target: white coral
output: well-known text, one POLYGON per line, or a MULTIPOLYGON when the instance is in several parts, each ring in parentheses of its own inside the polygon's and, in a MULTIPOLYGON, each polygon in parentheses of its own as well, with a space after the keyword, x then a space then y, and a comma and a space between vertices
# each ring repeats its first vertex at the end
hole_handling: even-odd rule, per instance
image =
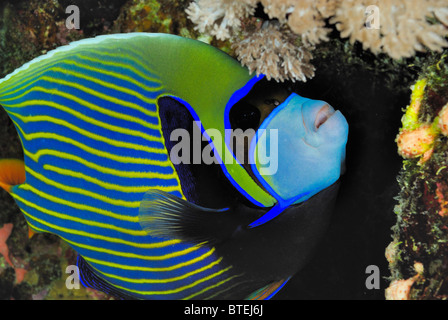
POLYGON ((240 41, 236 41, 233 47, 238 58, 242 64, 248 67, 250 71, 266 75, 267 79, 274 79, 277 81, 283 81, 287 79, 294 81, 299 80, 305 82, 309 78, 313 78, 315 69, 310 62, 312 55, 307 47, 297 45, 293 43, 298 37, 287 31, 281 31, 278 25, 266 22, 261 29, 255 32, 244 34, 244 39, 240 41))
POLYGON ((327 41, 330 30, 327 26, 327 22, 334 24, 339 31, 342 38, 349 38, 352 43, 359 41, 365 50, 371 50, 374 54, 385 53, 396 59, 413 56, 418 51, 430 50, 439 52, 448 45, 446 38, 448 34, 448 0, 194 0, 187 9, 188 16, 196 25, 196 29, 203 33, 207 33, 221 40, 232 39, 237 45, 240 61, 258 72, 266 71, 268 76, 281 80, 290 76, 292 80, 305 79, 313 75, 314 70, 309 63, 311 48, 323 41, 327 41), (270 19, 277 19, 283 32, 289 33, 274 38, 275 31, 270 27, 265 32, 266 39, 261 38, 260 30, 253 27, 250 32, 241 28, 241 21, 253 15, 259 1, 263 6, 264 10, 270 19), (367 18, 366 9, 372 5, 377 6, 380 11, 380 29, 371 29, 366 27, 367 18), (303 46, 292 49, 291 32, 299 36, 303 46), (287 49, 281 49, 271 44, 273 38, 287 49), (247 41, 238 41, 240 35, 245 36, 247 41), (260 47, 260 42, 265 46, 264 51, 260 47), (278 65, 282 68, 273 68, 278 65))
POLYGON ((255 10, 257 1, 253 0, 236 1, 234 0, 198 0, 191 3, 186 10, 186 12, 190 20, 194 21, 196 25, 195 29, 202 33, 208 33, 220 40, 225 40, 230 38, 232 33, 240 29, 241 19, 253 15, 255 10))
POLYGON ((448 29, 442 24, 430 23, 427 18, 437 18, 443 23, 447 22, 447 14, 448 0, 443 0, 345 0, 340 2, 334 16, 329 22, 336 24, 337 29, 341 32, 341 38, 349 37, 352 43, 358 41, 362 43, 365 50, 369 49, 376 54, 383 52, 396 59, 413 56, 418 51, 424 51, 428 49, 441 52, 442 48, 448 46, 448 42, 443 38, 448 35, 448 29), (366 8, 371 5, 376 5, 380 12, 380 29, 369 29, 365 27, 366 15, 366 8))
POLYGON ((335 11, 336 5, 340 0, 279 0, 275 1, 271 0, 261 0, 265 11, 271 19, 275 18, 289 26, 292 31, 301 36, 303 41, 308 44, 314 45, 328 40, 328 34, 331 29, 325 27, 325 19, 333 15, 335 11))

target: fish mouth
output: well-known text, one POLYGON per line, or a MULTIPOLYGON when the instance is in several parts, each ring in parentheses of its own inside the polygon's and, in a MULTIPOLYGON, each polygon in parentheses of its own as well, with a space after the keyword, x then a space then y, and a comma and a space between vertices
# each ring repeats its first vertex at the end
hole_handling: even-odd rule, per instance
POLYGON ((332 117, 335 113, 335 112, 334 108, 327 104, 326 104, 319 110, 316 116, 314 124, 316 130, 317 130, 332 117))

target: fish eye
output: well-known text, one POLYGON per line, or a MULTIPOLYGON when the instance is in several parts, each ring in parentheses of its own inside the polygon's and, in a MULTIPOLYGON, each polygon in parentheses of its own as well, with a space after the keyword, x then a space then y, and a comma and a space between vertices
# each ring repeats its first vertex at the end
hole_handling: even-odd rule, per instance
POLYGON ((263 102, 267 105, 276 107, 280 105, 280 101, 276 99, 267 99, 263 102))
POLYGON ((229 118, 231 125, 233 129, 241 129, 244 131, 248 129, 252 129, 256 130, 259 126, 261 117, 261 113, 258 108, 246 102, 238 103, 230 110, 229 118))

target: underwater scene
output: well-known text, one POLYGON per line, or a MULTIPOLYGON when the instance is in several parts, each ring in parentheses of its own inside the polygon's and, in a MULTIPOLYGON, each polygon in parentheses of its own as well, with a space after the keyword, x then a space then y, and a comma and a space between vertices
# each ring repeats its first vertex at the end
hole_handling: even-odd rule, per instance
MULTIPOLYGON (((3 0, 0 7, 0 300, 448 300, 448 0, 3 0)), ((262 310, 252 307, 251 314, 261 315, 262 310)))

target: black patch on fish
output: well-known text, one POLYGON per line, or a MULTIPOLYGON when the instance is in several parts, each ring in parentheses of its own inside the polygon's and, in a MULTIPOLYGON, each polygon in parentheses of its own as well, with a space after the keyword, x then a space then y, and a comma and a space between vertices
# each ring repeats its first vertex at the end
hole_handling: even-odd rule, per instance
MULTIPOLYGON (((215 210, 197 206, 175 196, 161 191, 151 190, 146 193, 140 209, 139 218, 143 229, 154 236, 165 238, 177 238, 188 242, 215 247, 217 255, 223 257, 228 265, 232 265, 232 271, 236 274, 245 274, 245 280, 249 283, 256 283, 260 279, 266 279, 267 283, 281 280, 293 275, 308 262, 311 256, 328 226, 339 186, 338 182, 300 204, 288 207, 276 218, 257 228, 246 227, 254 221, 254 216, 258 217, 267 212, 268 208, 256 209, 239 204, 227 209, 215 210)), ((254 286, 250 290, 255 291, 261 287, 254 286)))
MULTIPOLYGON (((248 286, 244 294, 249 294, 272 282, 279 281, 293 275, 307 263, 325 231, 327 230, 337 193, 339 182, 320 192, 301 204, 288 207, 278 217, 259 227, 250 229, 246 227, 267 212, 271 208, 260 208, 255 206, 242 196, 226 178, 219 165, 194 164, 188 165, 174 165, 179 175, 183 188, 188 188, 188 193, 184 193, 189 202, 201 206, 203 210, 184 205, 177 206, 174 216, 168 219, 168 225, 177 227, 169 230, 160 223, 157 228, 161 237, 176 234, 176 238, 197 243, 207 242, 215 247, 217 255, 224 258, 227 265, 231 265, 233 274, 244 274, 244 281, 248 286), (229 211, 214 212, 209 210, 229 208, 229 211), (264 279, 262 284, 259 279, 264 279)), ((171 130, 184 127, 192 135, 193 118, 187 109, 179 102, 171 98, 160 98, 159 109, 163 132, 169 153, 174 145, 169 143, 171 130)), ((141 214, 164 214, 161 210, 149 211, 142 211, 141 214)), ((151 229, 150 224, 144 228, 151 229)))
POLYGON ((271 281, 278 281, 292 276, 310 260, 318 244, 328 228, 339 188, 339 182, 336 183, 320 192, 301 204, 290 206, 274 219, 256 228, 244 229, 234 233, 230 239, 221 245, 216 247, 217 254, 225 257, 227 262, 234 267, 235 273, 249 271, 248 277, 252 279, 265 279, 271 281))
MULTIPOLYGON (((193 164, 193 143, 190 143, 190 152, 191 158, 189 164, 173 164, 179 177, 183 192, 188 201, 195 204, 209 208, 215 208, 217 209, 229 206, 236 203, 237 201, 251 205, 249 201, 237 191, 225 176, 221 167, 219 164, 206 164, 202 162, 198 164, 193 164)), ((162 97, 158 101, 162 130, 166 146, 169 154, 177 141, 171 141, 170 136, 172 131, 179 128, 184 129, 193 137, 193 131, 194 119, 187 108, 180 102, 170 97, 162 97)), ((202 150, 208 145, 208 141, 202 141, 202 150)))
MULTIPOLYGON (((161 121, 162 130, 166 147, 169 155, 177 141, 171 141, 170 136, 172 131, 179 128, 185 129, 189 132, 192 132, 193 119, 189 111, 181 103, 174 99, 169 97, 165 97, 158 100, 159 110, 159 114, 161 121)), ((174 164, 177 173, 181 182, 183 192, 186 198, 193 203, 197 202, 196 190, 195 185, 195 180, 190 169, 189 170, 188 165, 178 164, 179 165, 174 164)))

